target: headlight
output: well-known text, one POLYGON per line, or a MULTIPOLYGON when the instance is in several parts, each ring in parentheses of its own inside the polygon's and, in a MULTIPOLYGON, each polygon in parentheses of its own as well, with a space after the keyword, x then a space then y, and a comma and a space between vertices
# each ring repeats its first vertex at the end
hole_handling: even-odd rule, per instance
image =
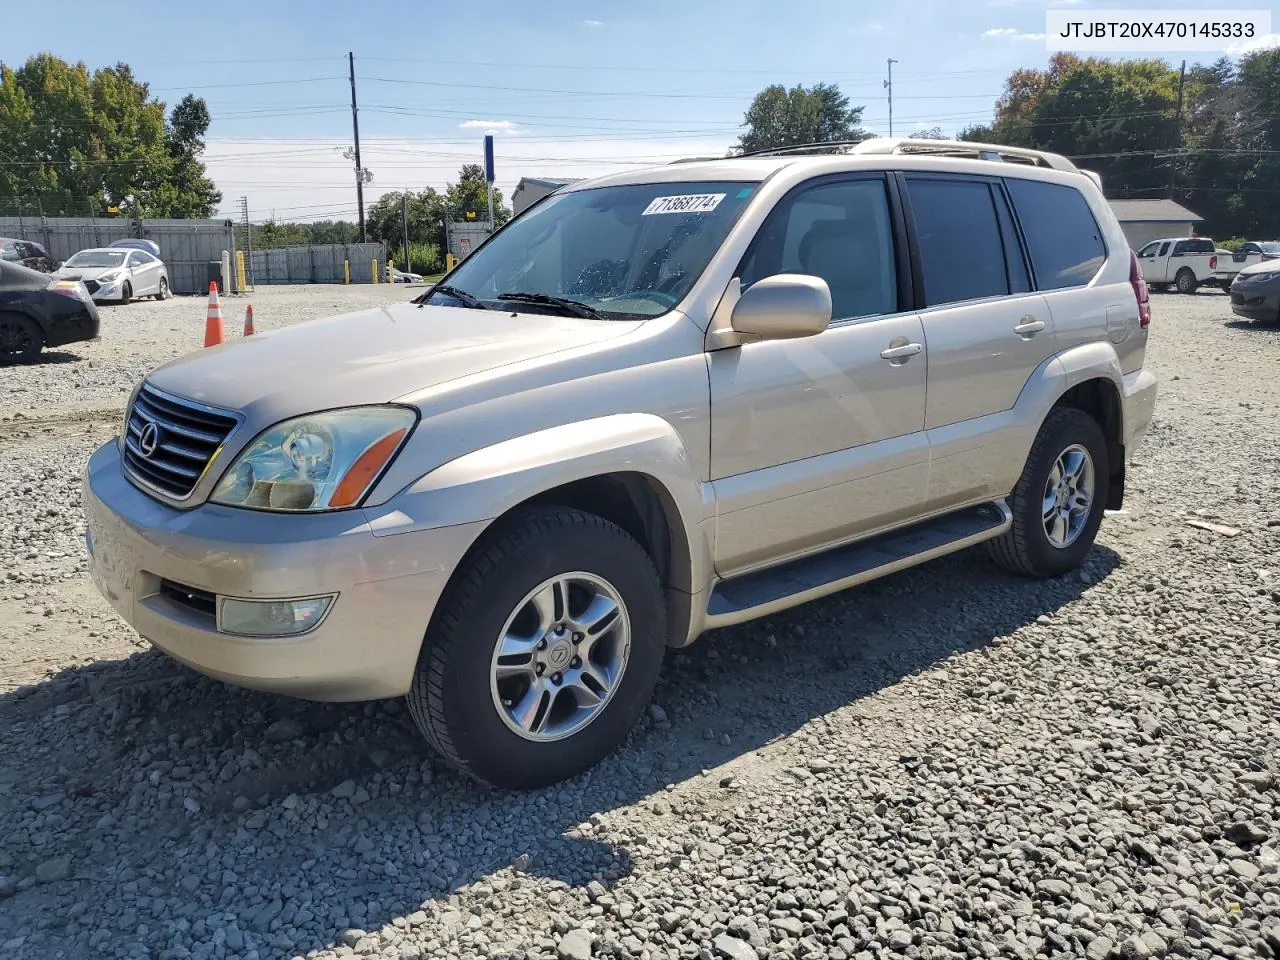
POLYGON ((120 275, 119 271, 115 271, 103 275, 98 278, 99 283, 109 283, 115 281, 120 275))
POLYGON ((239 455, 219 481, 210 499, 213 503, 271 511, 324 511, 356 506, 403 445, 417 418, 416 412, 404 407, 380 406, 336 410, 290 419, 266 430, 239 455))

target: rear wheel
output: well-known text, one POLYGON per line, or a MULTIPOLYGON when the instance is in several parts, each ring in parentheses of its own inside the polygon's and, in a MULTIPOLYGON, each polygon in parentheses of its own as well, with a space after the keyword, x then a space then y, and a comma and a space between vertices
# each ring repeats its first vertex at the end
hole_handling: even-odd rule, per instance
POLYGON ((1176 274, 1175 281, 1175 285, 1178 292, 1182 294, 1192 294, 1196 292, 1199 284, 1193 272, 1190 268, 1184 267, 1176 274))
POLYGON ((43 333, 35 322, 27 317, 11 313, 0 313, 0 365, 32 362, 39 355, 44 345, 43 333))
POLYGON ((1010 530, 987 545, 991 556, 1004 568, 1029 576, 1048 579, 1078 567, 1092 546, 1104 513, 1109 473, 1107 445, 1102 430, 1092 416, 1073 408, 1058 408, 1047 417, 1034 442, 1022 474, 1008 502, 1014 518, 1010 530))
POLYGON ((158 291, 156 295, 156 300, 167 300, 170 296, 170 292, 167 278, 161 277, 159 284, 158 291))
POLYGON ((132 297, 132 288, 130 283, 126 280, 121 289, 120 304, 125 305, 130 304, 132 297))
POLYGON ((568 508, 539 508, 517 514, 488 533, 457 573, 441 600, 427 634, 408 701, 410 713, 433 747, 449 762, 479 780, 504 788, 531 789, 549 785, 584 772, 618 747, 639 718, 655 687, 665 647, 666 611, 662 586, 651 558, 631 536, 604 518, 568 508))

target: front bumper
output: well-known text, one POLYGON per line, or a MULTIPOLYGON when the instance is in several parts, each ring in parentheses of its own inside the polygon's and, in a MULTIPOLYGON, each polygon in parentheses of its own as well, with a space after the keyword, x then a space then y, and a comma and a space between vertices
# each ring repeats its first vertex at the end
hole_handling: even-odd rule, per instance
POLYGON ((93 453, 86 471, 83 488, 91 577, 115 610, 148 641, 178 660, 207 675, 242 686, 318 700, 352 701, 398 696, 408 692, 430 615, 455 567, 486 523, 472 523, 375 538, 360 510, 301 515, 272 514, 208 504, 184 512, 164 505, 138 490, 124 477, 115 440, 93 453), (288 599, 336 593, 336 599, 321 623, 307 634, 259 640, 218 632, 213 616, 173 600, 173 590, 161 590, 163 580, 210 594, 250 599, 288 599))
POLYGON ((121 300, 124 278, 120 279, 104 284, 94 281, 93 285, 85 283, 94 302, 107 302, 121 300))
POLYGON ((1230 290, 1231 308, 1234 314, 1248 319, 1275 322, 1280 321, 1280 290, 1274 290, 1274 284, 1265 286, 1261 289, 1256 289, 1250 284, 1234 284, 1230 290))

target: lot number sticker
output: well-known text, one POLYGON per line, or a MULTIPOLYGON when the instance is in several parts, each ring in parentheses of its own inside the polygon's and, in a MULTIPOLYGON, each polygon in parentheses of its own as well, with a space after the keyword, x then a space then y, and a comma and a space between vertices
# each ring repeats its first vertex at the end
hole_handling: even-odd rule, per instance
POLYGON ((714 210, 726 195, 721 193, 718 194, 699 194, 657 197, 648 206, 641 215, 673 214, 680 213, 705 213, 714 210))

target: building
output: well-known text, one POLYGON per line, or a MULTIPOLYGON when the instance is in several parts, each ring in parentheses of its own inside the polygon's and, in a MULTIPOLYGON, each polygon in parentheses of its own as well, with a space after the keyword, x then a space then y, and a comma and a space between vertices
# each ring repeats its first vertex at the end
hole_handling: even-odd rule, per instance
POLYGON ((1193 235, 1196 224, 1203 222, 1202 218, 1174 201, 1173 200, 1113 200, 1109 202, 1133 250, 1137 251, 1152 240, 1174 237, 1188 237, 1193 235))
POLYGON ((534 203, 563 186, 578 181, 574 179, 522 177, 512 194, 511 202, 513 215, 518 215, 534 203))

